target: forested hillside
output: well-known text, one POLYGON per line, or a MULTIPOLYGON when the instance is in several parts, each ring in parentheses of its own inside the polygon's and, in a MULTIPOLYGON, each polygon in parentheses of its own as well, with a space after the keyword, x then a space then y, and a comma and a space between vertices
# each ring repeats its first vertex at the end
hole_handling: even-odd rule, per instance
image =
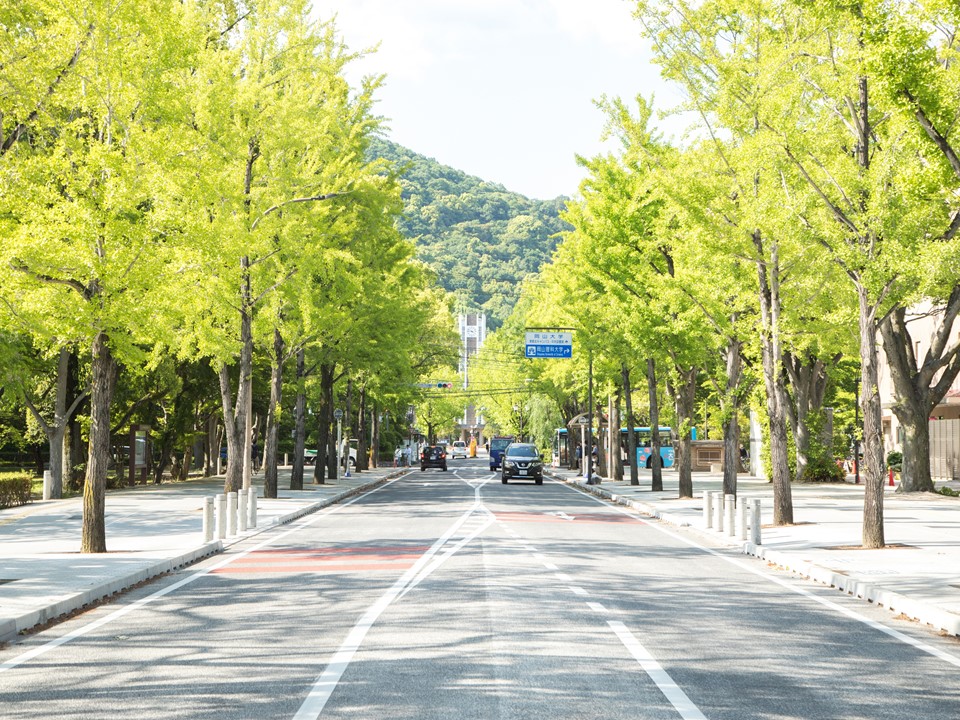
POLYGON ((447 166, 387 140, 377 139, 372 145, 372 154, 392 161, 399 168, 407 168, 401 179, 405 211, 399 225, 402 232, 416 241, 419 257, 436 270, 443 288, 462 296, 467 305, 487 312, 491 326, 496 327, 506 318, 517 299, 520 281, 528 274, 537 272, 550 257, 558 241, 557 233, 569 227, 558 217, 566 199, 533 200, 447 166))

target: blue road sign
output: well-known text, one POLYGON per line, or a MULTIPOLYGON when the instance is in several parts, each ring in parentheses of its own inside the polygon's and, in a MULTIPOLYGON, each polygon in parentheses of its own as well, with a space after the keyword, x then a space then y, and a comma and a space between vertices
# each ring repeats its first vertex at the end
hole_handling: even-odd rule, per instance
POLYGON ((553 345, 527 344, 525 355, 528 358, 553 358, 568 359, 572 358, 572 345, 553 345))
POLYGON ((566 332, 528 332, 525 336, 525 358, 551 358, 568 359, 572 358, 572 333, 566 332))

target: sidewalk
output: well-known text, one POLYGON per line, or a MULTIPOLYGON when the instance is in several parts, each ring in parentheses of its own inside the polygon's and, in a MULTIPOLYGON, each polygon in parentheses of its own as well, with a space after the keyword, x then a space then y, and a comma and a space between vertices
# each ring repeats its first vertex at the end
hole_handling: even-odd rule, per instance
POLYGON ((898 495, 893 487, 885 487, 884 520, 886 548, 874 550, 862 550, 863 484, 801 484, 791 486, 795 526, 773 527, 772 485, 764 480, 743 475, 737 478, 738 501, 761 498, 761 546, 740 540, 740 526, 733 535, 707 528, 703 512, 704 492, 722 490, 722 475, 697 473, 693 475, 694 499, 678 499, 678 473, 668 470, 663 473, 664 492, 651 492, 651 471, 641 469, 639 486, 605 480, 599 485, 589 486, 573 471, 551 467, 548 474, 674 525, 692 528, 712 541, 764 559, 790 571, 877 604, 955 636, 960 636, 960 499, 931 493, 898 495))
POLYGON ((283 489, 289 486, 290 469, 280 470, 278 499, 263 499, 263 475, 252 478, 258 495, 257 527, 235 536, 204 544, 202 525, 204 498, 223 492, 223 477, 201 479, 109 491, 106 500, 107 554, 80 554, 82 498, 34 502, 30 505, 0 510, 0 643, 10 641, 20 632, 132 586, 220 551, 236 542, 350 496, 405 471, 388 467, 353 474, 336 484, 314 485, 306 482, 304 491, 283 489))

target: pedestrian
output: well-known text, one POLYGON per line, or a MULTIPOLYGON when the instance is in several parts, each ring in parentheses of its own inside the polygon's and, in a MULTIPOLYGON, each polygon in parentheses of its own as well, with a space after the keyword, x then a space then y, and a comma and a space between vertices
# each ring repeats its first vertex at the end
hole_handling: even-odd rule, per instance
POLYGON ((582 460, 582 445, 578 444, 576 447, 575 457, 576 455, 576 468, 579 472, 581 470, 582 460))
POLYGON ((255 441, 252 446, 252 467, 254 472, 258 472, 260 467, 260 449, 258 444, 255 441))

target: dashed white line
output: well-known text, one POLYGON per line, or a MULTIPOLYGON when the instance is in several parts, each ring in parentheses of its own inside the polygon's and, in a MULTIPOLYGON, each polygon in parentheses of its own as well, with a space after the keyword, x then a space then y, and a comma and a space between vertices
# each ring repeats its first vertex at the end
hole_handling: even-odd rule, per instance
POLYGON ((560 570, 558 566, 552 563, 548 562, 544 562, 544 567, 549 570, 554 571, 560 570))
POLYGON ((588 592, 581 587, 577 586, 569 586, 569 590, 575 594, 581 596, 588 596, 588 592))
POLYGON ((623 623, 616 621, 608 621, 608 626, 613 630, 624 645, 677 711, 684 720, 706 720, 705 716, 675 682, 671 677, 644 647, 623 623))
POLYGON ((605 614, 609 611, 602 604, 594 602, 586 602, 586 604, 589 608, 595 612, 605 614))
POLYGON ((648 526, 682 543, 695 548, 748 572, 800 595, 831 610, 863 624, 956 667, 960 667, 960 658, 869 618, 852 609, 847 608, 784 579, 769 574, 762 569, 700 544, 693 540, 677 534, 639 516, 638 511, 631 511, 614 505, 588 493, 587 497, 604 506, 611 508, 648 526))

